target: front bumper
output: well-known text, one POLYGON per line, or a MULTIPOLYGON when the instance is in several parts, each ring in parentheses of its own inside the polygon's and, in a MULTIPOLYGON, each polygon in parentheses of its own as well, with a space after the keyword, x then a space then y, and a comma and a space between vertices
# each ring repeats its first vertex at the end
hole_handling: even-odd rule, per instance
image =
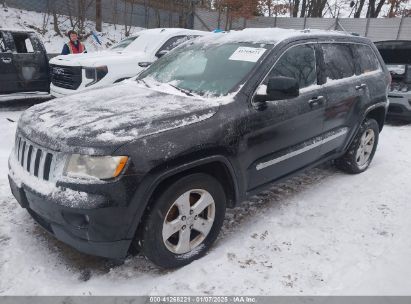
POLYGON ((103 195, 76 191, 61 187, 53 186, 54 190, 48 193, 41 192, 48 187, 47 192, 51 187, 40 184, 49 182, 38 180, 38 187, 33 186, 34 177, 24 172, 19 171, 17 163, 13 169, 13 162, 9 162, 10 171, 9 176, 9 182, 11 190, 16 199, 23 208, 27 209, 31 216, 45 229, 61 241, 84 253, 108 258, 119 259, 125 258, 132 240, 127 237, 130 226, 129 220, 130 214, 126 206, 115 206, 110 202, 110 198, 103 195), (26 178, 20 179, 22 174, 27 174, 26 178))
POLYGON ((411 93, 403 93, 405 94, 398 93, 394 94, 389 92, 388 96, 390 103, 389 109, 388 110, 387 117, 394 119, 399 119, 410 120, 411 122, 411 93))

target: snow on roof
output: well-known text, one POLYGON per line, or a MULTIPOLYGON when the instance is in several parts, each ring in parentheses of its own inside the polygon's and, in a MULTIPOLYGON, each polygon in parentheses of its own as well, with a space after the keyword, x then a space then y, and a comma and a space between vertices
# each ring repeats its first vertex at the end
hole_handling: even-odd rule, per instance
POLYGON ((226 33, 215 33, 215 35, 219 35, 217 39, 213 35, 212 40, 218 43, 235 42, 242 42, 265 43, 276 43, 283 40, 294 37, 319 36, 341 37, 346 36, 351 36, 350 34, 338 31, 322 30, 312 29, 299 30, 279 28, 245 28, 247 29, 231 31, 226 33))
POLYGON ((194 35, 192 34, 204 35, 209 33, 204 31, 195 30, 180 28, 155 28, 153 29, 149 29, 143 30, 135 34, 137 36, 143 34, 162 34, 166 35, 185 34, 189 34, 194 35))
POLYGON ((34 30, 29 29, 13 28, 4 28, 0 26, 0 31, 4 31, 17 32, 34 32, 34 30))

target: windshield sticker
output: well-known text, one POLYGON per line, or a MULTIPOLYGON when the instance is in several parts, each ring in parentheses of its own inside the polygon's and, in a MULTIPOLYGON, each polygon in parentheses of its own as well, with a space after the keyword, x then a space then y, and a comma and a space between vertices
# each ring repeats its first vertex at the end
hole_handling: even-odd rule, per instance
POLYGON ((229 58, 229 60, 247 61, 252 62, 257 62, 258 60, 263 54, 266 50, 265 48, 261 48, 243 47, 239 47, 229 58))

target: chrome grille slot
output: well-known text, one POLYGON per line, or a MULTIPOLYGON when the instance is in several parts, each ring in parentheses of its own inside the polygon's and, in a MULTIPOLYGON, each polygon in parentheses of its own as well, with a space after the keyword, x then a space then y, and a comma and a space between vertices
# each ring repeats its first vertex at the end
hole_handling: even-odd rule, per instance
POLYGON ((79 87, 82 81, 82 68, 80 67, 63 66, 57 65, 50 65, 50 74, 51 82, 56 86, 68 89, 75 90, 79 87))
POLYGON ((46 181, 50 180, 52 173, 52 166, 55 155, 52 153, 36 146, 24 138, 20 136, 16 140, 15 152, 18 162, 24 170, 33 175, 41 179, 46 181))

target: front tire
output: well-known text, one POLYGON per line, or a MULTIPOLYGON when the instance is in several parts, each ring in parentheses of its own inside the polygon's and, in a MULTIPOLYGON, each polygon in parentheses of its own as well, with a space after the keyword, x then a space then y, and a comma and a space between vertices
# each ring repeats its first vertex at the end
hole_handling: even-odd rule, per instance
POLYGON ((376 120, 372 119, 366 119, 361 125, 359 130, 357 134, 354 138, 347 151, 343 156, 335 161, 336 166, 340 169, 346 172, 353 174, 357 174, 365 171, 369 166, 373 158, 378 144, 379 136, 379 126, 376 120))
POLYGON ((165 268, 174 268, 186 265, 203 256, 215 241, 223 224, 226 206, 226 197, 222 185, 214 178, 209 175, 201 173, 196 173, 184 177, 172 184, 154 201, 144 226, 141 244, 144 255, 158 266, 165 268))

